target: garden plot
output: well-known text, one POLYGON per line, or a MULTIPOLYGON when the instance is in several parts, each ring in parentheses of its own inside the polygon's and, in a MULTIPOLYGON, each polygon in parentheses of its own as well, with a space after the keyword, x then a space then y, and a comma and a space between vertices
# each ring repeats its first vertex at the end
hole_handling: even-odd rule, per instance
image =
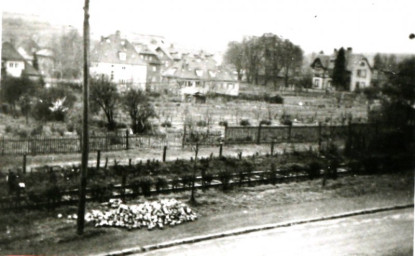
POLYGON ((333 124, 343 124, 351 116, 354 120, 363 121, 367 120, 367 109, 364 101, 358 97, 355 99, 346 99, 339 103, 334 96, 307 97, 303 96, 284 96, 284 104, 274 104, 258 101, 254 101, 236 100, 227 102, 216 99, 208 99, 207 103, 203 104, 181 103, 172 103, 168 102, 164 103, 156 104, 156 110, 159 116, 160 122, 169 121, 175 129, 183 130, 183 125, 186 120, 192 121, 196 127, 199 121, 203 121, 207 122, 212 130, 223 130, 223 127, 219 126, 219 122, 226 121, 228 125, 232 126, 239 125, 241 120, 248 120, 250 125, 257 126, 263 120, 271 120, 272 125, 280 125, 280 118, 284 115, 289 115, 294 122, 294 125, 314 125, 319 122, 333 124))

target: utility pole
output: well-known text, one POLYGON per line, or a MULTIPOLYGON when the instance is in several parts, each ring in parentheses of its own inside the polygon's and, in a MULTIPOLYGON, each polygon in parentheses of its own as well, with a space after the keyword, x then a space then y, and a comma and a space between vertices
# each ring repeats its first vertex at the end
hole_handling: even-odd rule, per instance
POLYGON ((89 63, 88 59, 89 47, 89 0, 85 0, 84 11, 83 35, 84 61, 83 84, 83 110, 82 143, 82 151, 81 174, 80 181, 78 213, 77 226, 77 231, 78 235, 82 235, 84 230, 85 214, 85 210, 87 174, 88 154, 89 150, 88 117, 89 94, 88 90, 89 84, 88 78, 89 74, 89 63))

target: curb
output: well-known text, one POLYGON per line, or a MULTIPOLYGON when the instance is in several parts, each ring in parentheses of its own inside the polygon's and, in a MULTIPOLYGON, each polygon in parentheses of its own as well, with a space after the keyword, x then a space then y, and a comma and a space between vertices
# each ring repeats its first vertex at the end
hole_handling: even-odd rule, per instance
POLYGON ((356 211, 352 211, 334 215, 316 218, 306 219, 295 221, 277 223, 243 228, 226 231, 221 233, 217 233, 206 235, 197 236, 150 245, 144 246, 139 246, 121 250, 95 255, 98 256, 110 256, 129 255, 135 253, 141 253, 174 246, 193 243, 226 237, 273 229, 286 227, 316 222, 336 219, 350 217, 359 215, 370 214, 386 211, 396 210, 414 207, 414 204, 406 204, 404 205, 399 205, 387 207, 366 209, 356 211))

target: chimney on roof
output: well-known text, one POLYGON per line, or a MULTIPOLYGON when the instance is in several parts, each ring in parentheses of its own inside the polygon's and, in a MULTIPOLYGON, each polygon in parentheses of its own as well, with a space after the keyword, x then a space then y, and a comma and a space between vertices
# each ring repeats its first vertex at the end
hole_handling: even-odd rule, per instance
POLYGON ((321 50, 319 53, 320 54, 324 54, 324 51, 321 50))
POLYGON ((101 42, 105 41, 104 40, 104 36, 101 36, 101 42))
POLYGON ((120 38, 120 31, 118 30, 117 29, 115 34, 117 38, 120 38))
POLYGON ((352 47, 349 47, 348 46, 347 51, 351 53, 352 51, 352 47))
POLYGON ((333 52, 335 53, 333 54, 337 54, 337 49, 335 47, 333 52))

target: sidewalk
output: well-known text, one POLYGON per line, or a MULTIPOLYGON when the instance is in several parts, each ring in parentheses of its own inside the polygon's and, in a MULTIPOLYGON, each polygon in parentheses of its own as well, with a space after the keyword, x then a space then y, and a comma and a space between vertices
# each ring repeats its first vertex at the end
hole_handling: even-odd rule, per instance
POLYGON ((134 254, 156 250, 165 248, 194 243, 215 239, 246 234, 254 232, 262 231, 279 228, 310 223, 350 217, 360 215, 377 213, 380 212, 396 210, 408 208, 413 208, 415 204, 406 204, 402 205, 398 205, 386 207, 374 208, 351 211, 333 215, 314 218, 309 218, 301 220, 292 221, 249 227, 231 230, 224 232, 211 234, 192 237, 155 244, 144 246, 139 246, 107 253, 99 254, 96 256, 113 256, 134 254))

